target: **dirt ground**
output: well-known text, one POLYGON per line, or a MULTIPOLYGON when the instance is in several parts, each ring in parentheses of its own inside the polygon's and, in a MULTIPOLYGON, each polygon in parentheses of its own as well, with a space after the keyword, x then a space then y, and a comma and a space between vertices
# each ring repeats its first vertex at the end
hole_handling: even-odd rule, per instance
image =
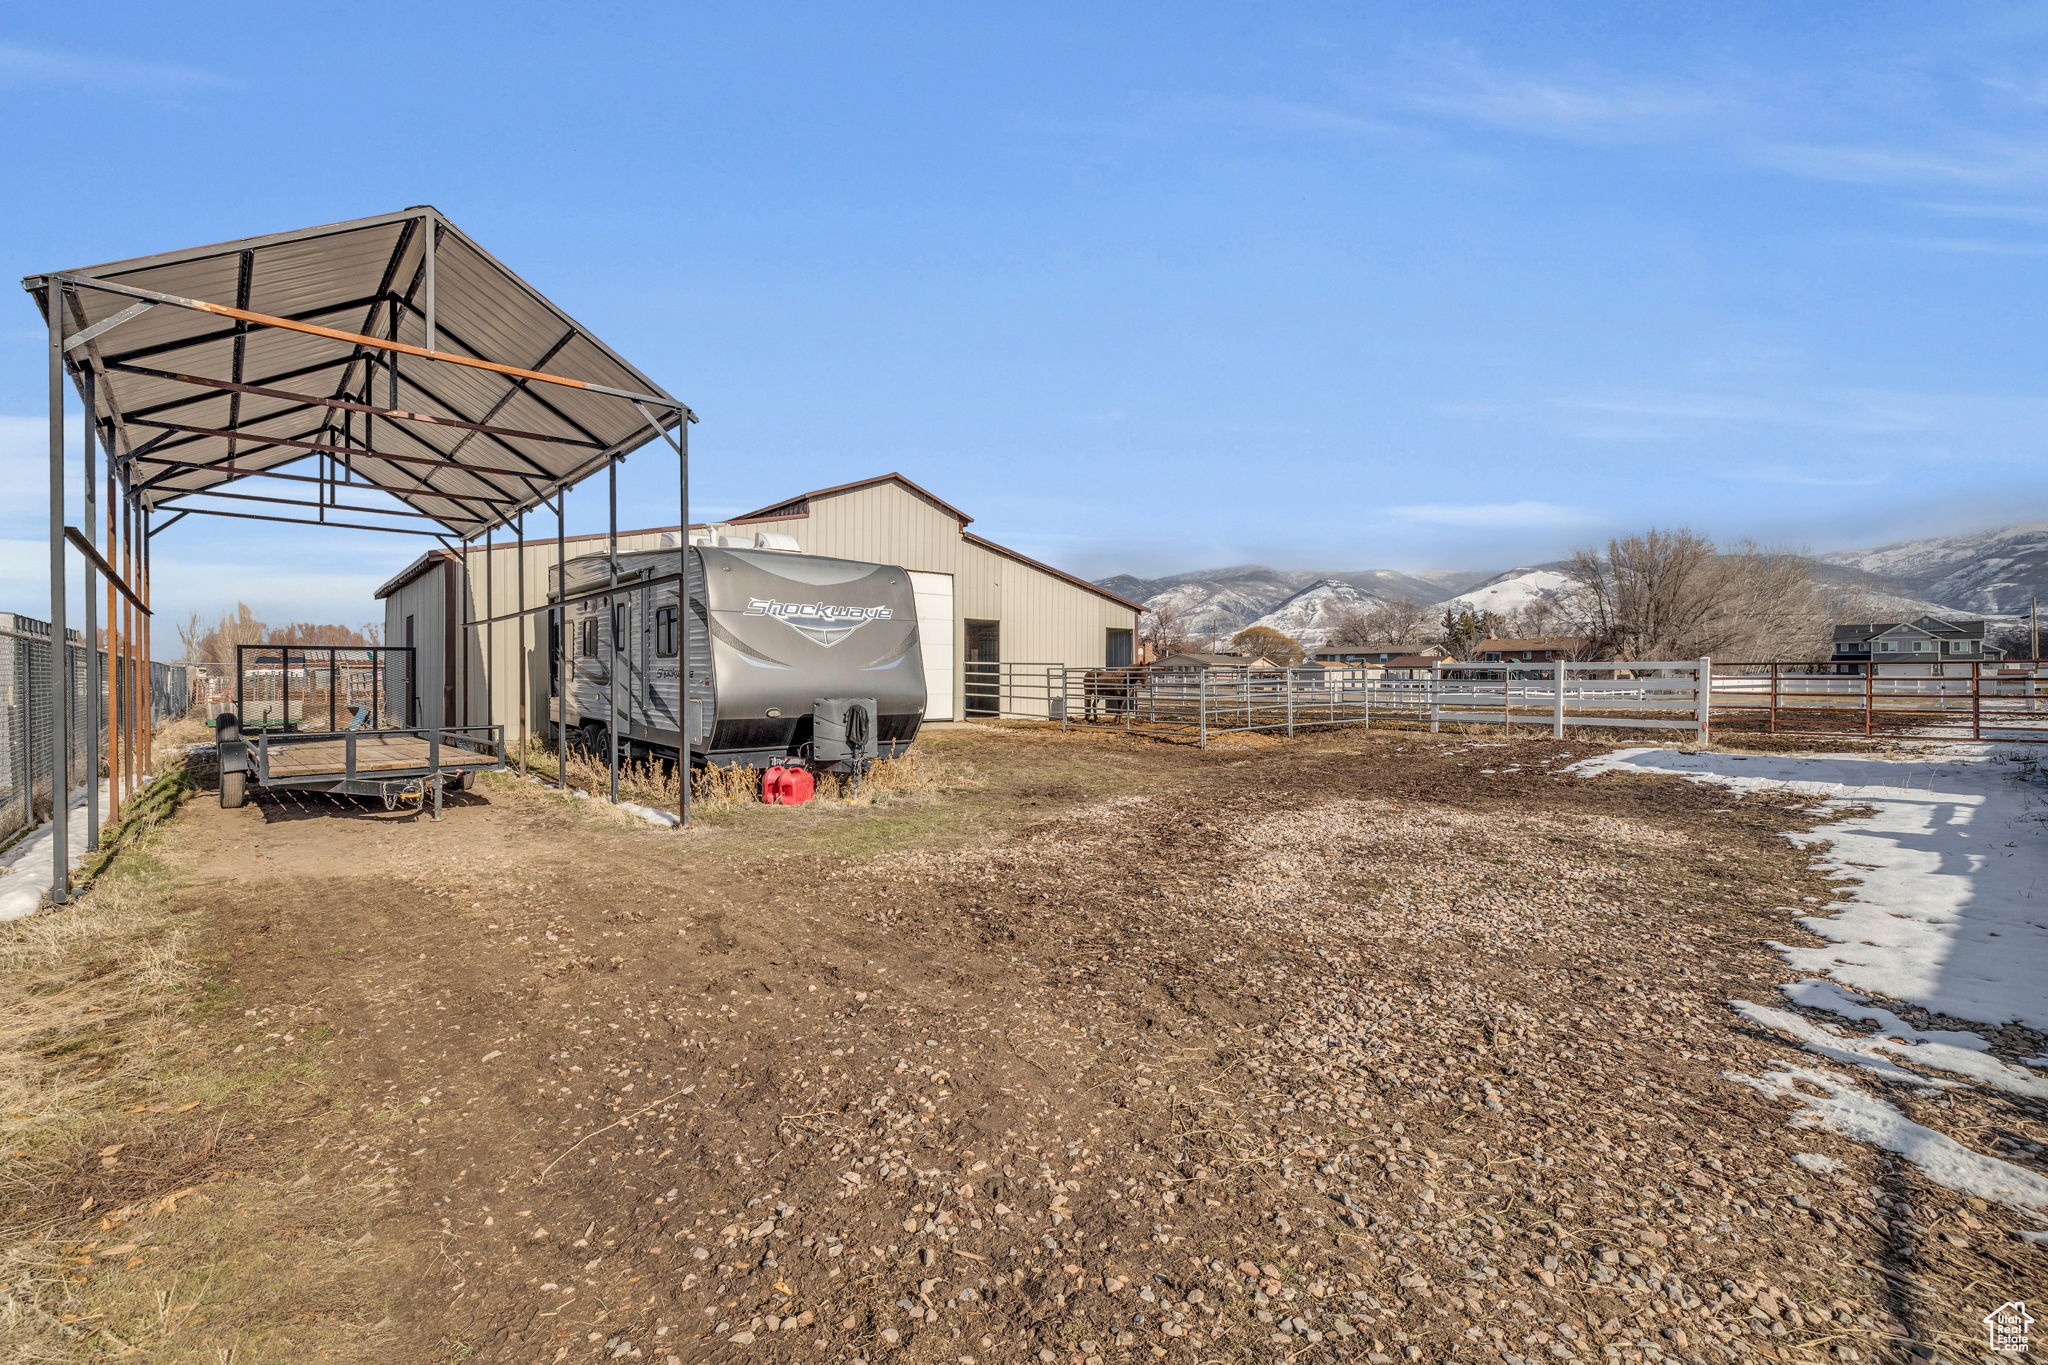
MULTIPOLYGON (((1781 834, 1807 819, 1798 805, 1658 779, 1556 777, 1589 743, 1378 734, 1191 747, 961 726, 925 738, 941 789, 869 808, 746 808, 678 835, 501 776, 433 823, 323 800, 188 805, 154 855, 200 982, 143 1102, 36 1184, 68 1259, 79 1352, 227 1362, 1014 1361, 1979 1360, 1983 1313, 2048 1286, 2009 1214, 1943 1190, 1874 1150, 1788 1124, 1786 1109, 1730 1079, 1789 1051, 1725 1007, 1731 997, 1767 1001, 1791 974, 1767 943, 1801 937, 1781 907, 1832 894, 1781 834), (218 1079, 181 1111, 180 1074, 205 1067, 218 1079), (1794 1152, 1837 1158, 1833 1174, 1795 1165, 1794 1152)), ((2048 1142, 2042 1113, 2011 1105, 1984 1112, 1983 1127, 2048 1142)))

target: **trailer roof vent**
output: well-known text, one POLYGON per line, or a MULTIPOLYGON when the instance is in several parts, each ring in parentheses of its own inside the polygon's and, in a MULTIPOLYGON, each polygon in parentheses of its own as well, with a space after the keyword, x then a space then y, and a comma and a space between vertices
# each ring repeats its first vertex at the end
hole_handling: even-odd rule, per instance
POLYGON ((786 533, 762 530, 755 533, 753 544, 758 549, 790 552, 800 552, 800 545, 796 538, 786 533))

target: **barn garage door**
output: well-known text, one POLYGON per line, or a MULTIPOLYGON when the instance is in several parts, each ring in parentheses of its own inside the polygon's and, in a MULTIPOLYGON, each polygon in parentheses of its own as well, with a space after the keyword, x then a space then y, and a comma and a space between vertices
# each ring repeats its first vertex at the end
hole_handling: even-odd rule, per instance
POLYGON ((951 574, 913 571, 909 573, 915 596, 927 697, 926 720, 955 720, 955 692, 958 651, 955 621, 954 584, 951 574))

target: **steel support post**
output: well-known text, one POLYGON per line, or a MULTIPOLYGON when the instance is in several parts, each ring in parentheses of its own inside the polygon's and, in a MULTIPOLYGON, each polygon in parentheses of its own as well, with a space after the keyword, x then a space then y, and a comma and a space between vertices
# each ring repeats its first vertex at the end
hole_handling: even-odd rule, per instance
MULTIPOLYGON (((104 681, 95 590, 97 572, 89 557, 85 563, 83 584, 84 636, 87 662, 86 713, 83 719, 87 742, 84 781, 87 791, 87 852, 98 850, 101 818, 100 786, 102 690, 104 681)), ((96 539, 97 479, 94 376, 89 369, 82 371, 84 418, 82 426, 83 466, 81 528, 89 541, 96 539)))
POLYGON ((617 546, 617 463, 615 459, 608 463, 607 592, 605 599, 606 619, 603 626, 604 638, 611 643, 610 665, 606 673, 608 771, 609 801, 618 802, 620 741, 619 736, 618 685, 622 667, 622 652, 626 645, 618 624, 618 611, 615 593, 618 579, 617 546))
POLYGON ((1864 709, 1864 718, 1863 735, 1867 738, 1871 736, 1874 704, 1875 651, 1874 644, 1872 651, 1873 657, 1865 664, 1864 709))
POLYGON ((688 623, 690 612, 688 571, 690 538, 690 491, 688 441, 690 420, 685 412, 676 427, 679 468, 679 578, 677 587, 678 671, 678 726, 677 775, 679 791, 679 829, 689 828, 692 817, 694 771, 692 751, 690 688, 692 656, 688 623))
POLYGON ((1566 680, 1566 663, 1561 659, 1554 664, 1554 689, 1552 727, 1553 738, 1561 739, 1565 736, 1567 687, 1566 680))
MULTIPOLYGON (((119 687, 122 674, 119 655, 120 641, 118 606, 114 578, 108 575, 104 591, 106 648, 105 653, 106 760, 108 791, 108 820, 117 820, 121 797, 119 757, 119 726, 120 722, 119 687)), ((116 517, 117 501, 116 463, 110 450, 104 477, 103 517, 104 521, 104 557, 111 566, 117 559, 116 517)))
POLYGON ((556 569, 555 584, 557 603, 553 616, 555 625, 551 647, 551 674, 554 684, 554 692, 557 748, 558 788, 566 791, 566 713, 569 694, 569 680, 564 671, 564 663, 569 654, 566 636, 566 606, 561 600, 566 590, 565 519, 566 490, 558 488, 556 494, 556 569))
POLYGON ((66 611, 67 583, 64 526, 64 290, 52 280, 47 291, 48 338, 49 536, 51 657, 52 815, 52 901, 61 904, 70 898, 68 816, 70 788, 70 689, 66 611))
POLYGON ((443 717, 443 726, 468 725, 470 717, 470 658, 473 642, 473 610, 469 564, 470 543, 461 542, 457 563, 459 613, 458 648, 455 685, 455 715, 443 717))
POLYGON ((497 662, 494 646, 494 634, 496 606, 494 568, 494 528, 487 527, 485 539, 486 556, 485 565, 485 586, 486 612, 482 675, 485 692, 485 726, 495 724, 494 692, 497 662))
MULTIPOLYGON (((142 690, 143 748, 145 767, 153 767, 154 721, 153 638, 153 610, 145 610, 141 615, 140 629, 141 633, 142 663, 139 675, 142 690)), ((142 578, 139 589, 145 608, 153 607, 151 587, 153 549, 149 535, 150 512, 138 509, 138 523, 142 533, 138 546, 142 578)))
POLYGON ((518 730, 520 746, 520 773, 525 776, 528 770, 529 724, 528 703, 531 650, 529 644, 530 622, 526 615, 526 547, 523 529, 524 509, 515 517, 516 576, 518 608, 520 613, 517 655, 519 687, 518 700, 518 730))
POLYGON ((1431 666, 1429 728, 1432 733, 1439 731, 1442 681, 1442 661, 1433 661, 1431 666))

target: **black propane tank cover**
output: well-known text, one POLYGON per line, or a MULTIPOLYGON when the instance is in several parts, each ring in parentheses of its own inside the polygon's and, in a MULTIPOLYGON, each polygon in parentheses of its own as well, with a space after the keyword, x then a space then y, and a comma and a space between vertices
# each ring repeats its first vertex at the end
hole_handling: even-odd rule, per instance
POLYGON ((821 698, 813 702, 812 758, 821 765, 851 764, 873 759, 878 751, 876 718, 877 704, 875 698, 821 698))

